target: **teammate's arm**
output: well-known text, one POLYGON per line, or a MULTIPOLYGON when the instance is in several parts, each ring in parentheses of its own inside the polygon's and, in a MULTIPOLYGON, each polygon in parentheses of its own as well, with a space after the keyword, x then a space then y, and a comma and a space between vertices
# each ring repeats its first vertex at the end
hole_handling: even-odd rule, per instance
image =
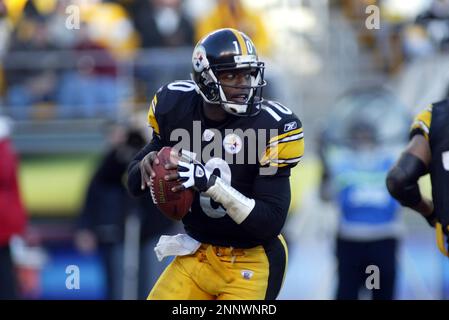
POLYGON ((408 207, 420 213, 427 220, 430 225, 434 225, 436 216, 435 215, 432 201, 422 196, 418 183, 420 177, 428 173, 428 168, 431 158, 431 154, 430 147, 425 135, 415 131, 411 140, 395 165, 390 170, 387 177, 387 187, 391 195, 396 199, 404 206, 408 207))

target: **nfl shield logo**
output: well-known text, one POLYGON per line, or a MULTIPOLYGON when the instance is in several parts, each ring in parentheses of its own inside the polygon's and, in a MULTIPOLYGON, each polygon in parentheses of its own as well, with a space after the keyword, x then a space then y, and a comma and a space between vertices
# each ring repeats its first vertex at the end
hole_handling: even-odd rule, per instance
POLYGON ((253 276, 253 271, 247 270, 242 270, 241 273, 243 278, 247 280, 250 280, 253 276))

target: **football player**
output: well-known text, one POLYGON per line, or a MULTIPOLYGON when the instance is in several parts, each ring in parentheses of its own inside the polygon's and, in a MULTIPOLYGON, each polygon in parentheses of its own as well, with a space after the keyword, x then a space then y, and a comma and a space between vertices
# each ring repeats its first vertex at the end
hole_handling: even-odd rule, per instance
POLYGON ((444 235, 449 235, 449 99, 433 104, 417 115, 411 127, 410 142, 395 165, 391 169, 387 177, 387 186, 390 193, 402 204, 420 213, 432 227, 436 227, 437 235, 437 243, 440 250, 444 255, 448 256, 448 250, 444 242, 444 235), (432 191, 432 200, 422 196, 418 183, 418 179, 430 172, 432 191))
POLYGON ((161 241, 155 251, 167 256, 167 247, 177 256, 161 276, 149 295, 150 299, 275 299, 280 291, 287 265, 287 246, 280 233, 287 216, 291 197, 289 180, 290 170, 300 161, 304 150, 302 123, 291 110, 276 102, 262 99, 262 89, 266 83, 264 79, 264 63, 259 60, 253 43, 248 36, 238 30, 226 28, 212 32, 199 41, 194 50, 192 58, 192 81, 177 81, 160 88, 152 100, 147 119, 153 130, 153 140, 139 152, 129 166, 128 186, 133 196, 149 195, 148 188, 154 175, 152 164, 157 161, 156 154, 163 146, 175 146, 182 142, 183 154, 189 154, 192 161, 182 161, 167 168, 178 168, 178 173, 165 176, 169 180, 179 180, 182 184, 174 188, 175 193, 191 187, 197 191, 190 211, 182 220, 186 234, 161 241), (179 140, 187 132, 189 142, 179 140), (254 150, 257 145, 263 146, 254 156, 254 150))

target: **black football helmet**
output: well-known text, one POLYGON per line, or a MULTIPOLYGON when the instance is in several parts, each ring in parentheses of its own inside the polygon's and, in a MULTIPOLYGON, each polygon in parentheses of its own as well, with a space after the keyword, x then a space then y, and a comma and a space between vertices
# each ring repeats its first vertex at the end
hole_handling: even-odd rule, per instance
POLYGON ((206 102, 214 104, 219 104, 228 112, 234 115, 243 116, 250 116, 255 115, 260 111, 262 100, 262 89, 266 84, 264 77, 264 62, 259 61, 255 47, 251 39, 242 32, 229 28, 216 30, 202 38, 195 47, 192 58, 192 78, 196 85, 196 90, 203 97, 206 102), (249 89, 249 93, 244 102, 229 101, 223 90, 224 84, 220 83, 218 76, 219 71, 229 71, 247 68, 251 70, 251 82, 250 86, 231 86, 235 88, 240 88, 249 89))

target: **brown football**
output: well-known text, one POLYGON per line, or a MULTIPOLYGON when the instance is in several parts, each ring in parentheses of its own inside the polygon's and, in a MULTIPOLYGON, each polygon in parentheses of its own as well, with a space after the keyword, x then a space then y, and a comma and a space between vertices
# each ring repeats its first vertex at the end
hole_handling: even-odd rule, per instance
POLYGON ((151 179, 151 183, 150 190, 153 201, 160 211, 168 217, 175 220, 181 220, 189 211, 194 198, 194 192, 191 188, 178 192, 171 191, 172 187, 181 184, 177 181, 167 181, 164 179, 165 175, 172 173, 176 173, 177 169, 168 170, 164 168, 165 164, 170 163, 177 164, 179 157, 177 151, 170 147, 163 147, 158 153, 159 164, 153 164, 152 168, 157 176, 151 179))

